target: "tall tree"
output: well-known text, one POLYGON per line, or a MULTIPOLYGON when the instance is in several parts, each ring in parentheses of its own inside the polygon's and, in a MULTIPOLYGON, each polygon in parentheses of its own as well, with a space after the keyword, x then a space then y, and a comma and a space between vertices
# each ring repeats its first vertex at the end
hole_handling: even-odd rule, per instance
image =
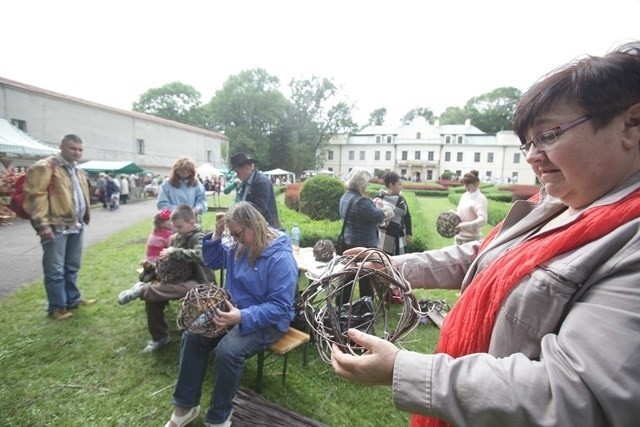
POLYGON ((386 108, 379 108, 375 110, 370 114, 368 125, 372 125, 377 126, 382 126, 384 123, 386 118, 386 114, 387 112, 386 108))
POLYGON ((469 117, 467 111, 458 107, 447 107, 447 109, 441 114, 439 118, 439 122, 441 125, 450 124, 463 124, 469 117))
POLYGON ((431 109, 424 107, 418 107, 420 108, 415 108, 407 112, 401 120, 402 124, 409 125, 416 117, 421 116, 426 119, 428 123, 430 123, 434 115, 431 109))
POLYGON ((228 78, 221 89, 217 91, 207 107, 210 115, 210 120, 218 125, 218 129, 226 134, 230 139, 230 154, 242 151, 249 153, 260 161, 263 168, 269 168, 273 165, 270 154, 270 137, 277 129, 285 113, 287 101, 279 90, 279 78, 268 74, 264 69, 259 68, 251 70, 246 70, 228 78))
POLYGON ((133 111, 144 113, 191 125, 196 126, 203 127, 205 124, 201 109, 201 94, 192 86, 179 82, 172 82, 158 88, 153 88, 148 90, 140 96, 139 100, 133 104, 133 111))
POLYGON ((508 130, 513 129, 513 118, 517 104, 523 93, 519 89, 512 87, 500 87, 488 93, 472 98, 466 103, 465 108, 474 125, 485 132, 490 133, 495 133, 501 130, 508 130))
POLYGON ((352 117, 353 106, 339 97, 339 89, 330 79, 313 76, 309 79, 293 79, 290 83, 290 107, 283 125, 288 133, 293 153, 291 169, 300 174, 303 170, 320 166, 320 162, 323 157, 322 151, 332 137, 338 134, 355 130, 357 126, 352 117))

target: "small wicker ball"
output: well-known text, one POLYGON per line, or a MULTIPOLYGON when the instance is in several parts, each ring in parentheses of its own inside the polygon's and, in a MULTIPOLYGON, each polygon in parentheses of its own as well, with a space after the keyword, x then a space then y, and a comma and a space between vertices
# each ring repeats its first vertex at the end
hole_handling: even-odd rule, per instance
POLYGON ((461 218, 454 212, 448 211, 440 214, 437 219, 436 224, 437 231, 441 236, 446 238, 450 238, 454 237, 457 233, 455 228, 461 223, 461 218))
POLYGON ((316 260, 320 262, 327 262, 331 260, 334 256, 335 248, 333 244, 329 239, 323 239, 316 242, 313 248, 313 253, 316 260))
POLYGON ((181 260, 177 260, 170 257, 165 258, 160 258, 156 263, 156 273, 159 281, 163 284, 178 284, 183 283, 189 280, 193 277, 193 272, 194 266, 192 262, 181 260))

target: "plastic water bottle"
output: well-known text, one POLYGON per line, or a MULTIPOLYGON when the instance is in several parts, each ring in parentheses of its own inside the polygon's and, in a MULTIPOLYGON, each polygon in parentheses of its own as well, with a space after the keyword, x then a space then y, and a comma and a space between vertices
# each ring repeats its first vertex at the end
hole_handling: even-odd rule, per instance
POLYGON ((298 225, 294 224, 292 229, 291 232, 290 236, 293 248, 294 251, 298 251, 301 237, 301 231, 298 225))

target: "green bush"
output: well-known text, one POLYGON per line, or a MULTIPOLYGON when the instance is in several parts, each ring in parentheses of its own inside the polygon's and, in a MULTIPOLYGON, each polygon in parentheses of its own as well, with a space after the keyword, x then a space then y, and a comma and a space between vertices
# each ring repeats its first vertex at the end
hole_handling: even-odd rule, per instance
POLYGON ((449 196, 449 192, 448 191, 438 190, 416 190, 414 192, 416 196, 425 197, 445 197, 449 196))
POLYGON ((340 199, 345 191, 344 185, 342 181, 334 177, 323 175, 317 175, 305 181, 300 193, 300 199, 299 206, 300 212, 308 215, 311 219, 320 220, 336 220, 340 219, 338 208, 340 199))

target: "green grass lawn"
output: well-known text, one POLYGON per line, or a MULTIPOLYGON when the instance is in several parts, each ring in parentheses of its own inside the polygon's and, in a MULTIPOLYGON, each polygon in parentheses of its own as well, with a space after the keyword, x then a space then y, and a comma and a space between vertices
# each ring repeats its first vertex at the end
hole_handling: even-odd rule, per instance
MULTIPOLYGON (((86 250, 79 281, 85 297, 100 299, 96 305, 77 310, 73 319, 66 321, 52 321, 44 315, 45 297, 42 280, 26 286, 0 303, 0 418, 5 426, 161 426, 170 418, 171 398, 178 370, 180 332, 173 326, 171 333, 174 342, 154 354, 146 354, 141 351, 149 338, 143 303, 136 301, 124 306, 117 305, 117 294, 137 280, 136 267, 144 252, 146 239, 151 227, 150 218, 86 250)), ((332 426, 407 426, 410 415, 394 409, 390 387, 363 387, 338 378, 330 366, 322 362, 314 348, 310 348, 308 366, 302 367, 302 350, 290 353, 286 385, 281 384, 282 358, 272 358, 273 362, 265 367, 263 397, 281 406, 332 426)), ((414 198, 409 199, 416 228, 431 249, 452 243, 452 239, 443 239, 435 233, 435 219, 439 212, 453 208, 446 198, 414 198)), ((433 326, 420 325, 400 344, 408 349, 429 353, 434 348, 439 330, 433 326)), ((451 304, 457 299, 453 291, 433 291, 417 290, 418 298, 445 299, 451 304)), ((243 386, 254 388, 256 381, 256 357, 248 361, 243 380, 243 386)), ((212 381, 210 377, 205 382, 201 404, 207 408, 212 381)), ((167 319, 175 319, 179 303, 173 301, 168 308, 167 319)), ((214 215, 210 213, 204 216, 204 228, 212 229, 214 215)), ((222 199, 223 207, 229 199, 222 199)))

